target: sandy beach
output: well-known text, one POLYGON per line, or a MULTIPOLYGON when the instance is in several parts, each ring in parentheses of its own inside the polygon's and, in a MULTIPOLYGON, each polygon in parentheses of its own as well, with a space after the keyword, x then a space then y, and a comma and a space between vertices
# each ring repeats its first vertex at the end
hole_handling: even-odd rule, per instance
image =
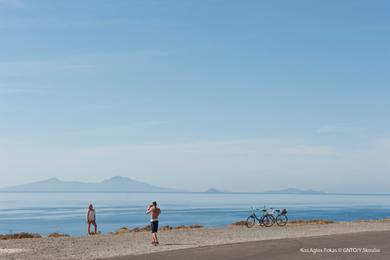
POLYGON ((132 255, 139 255, 151 253, 181 249, 220 245, 236 243, 280 239, 331 235, 373 231, 390 231, 390 221, 369 221, 367 222, 343 222, 327 224, 300 224, 288 225, 285 227, 276 227, 266 228, 257 226, 251 229, 244 227, 208 228, 185 230, 162 231, 159 234, 161 244, 157 247, 150 244, 150 233, 146 232, 133 232, 129 233, 100 235, 88 237, 39 238, 8 240, 0 241, 0 259, 96 259, 132 255))

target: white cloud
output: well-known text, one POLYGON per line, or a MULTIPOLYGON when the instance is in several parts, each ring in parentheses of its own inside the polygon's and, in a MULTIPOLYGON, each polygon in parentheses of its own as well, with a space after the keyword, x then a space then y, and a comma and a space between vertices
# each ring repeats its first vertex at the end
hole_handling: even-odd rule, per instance
POLYGON ((14 83, 0 83, 0 95, 3 94, 14 94, 37 93, 41 93, 51 88, 44 86, 39 86, 28 84, 16 82, 12 82, 14 83))
POLYGON ((337 154, 335 148, 328 146, 323 146, 298 145, 290 147, 282 148, 282 150, 286 155, 303 156, 336 156, 337 154))
POLYGON ((88 54, 75 56, 57 57, 53 57, 43 60, 18 60, 14 61, 0 62, 0 76, 9 77, 28 76, 46 74, 50 73, 52 75, 55 73, 65 72, 86 71, 94 71, 99 68, 103 69, 108 67, 112 68, 114 66, 122 66, 125 64, 134 65, 139 61, 150 58, 160 57, 169 55, 169 52, 157 50, 137 50, 130 52, 122 52, 104 53, 88 54))
POLYGON ((68 131, 58 134, 60 136, 82 136, 107 134, 111 134, 125 131, 133 129, 142 128, 158 127, 161 126, 168 124, 168 122, 166 121, 150 120, 152 121, 146 121, 134 123, 129 125, 119 126, 107 127, 95 128, 87 129, 83 129, 68 131))
POLYGON ((367 129, 363 127, 350 126, 336 125, 323 125, 325 126, 321 126, 317 131, 317 133, 324 134, 352 134, 361 133, 365 131, 367 129))
MULTIPOLYGON (((80 28, 113 27, 138 27, 144 25, 158 25, 160 21, 158 20, 143 20, 123 19, 109 18, 111 19, 97 18, 78 18, 72 17, 72 19, 68 19, 65 17, 51 17, 41 16, 43 17, 25 18, 21 18, 15 21, 6 21, 0 24, 0 28, 46 28, 59 29, 80 28)), ((16 0, 14 4, 12 0, 10 3, 4 3, 4 6, 19 7, 25 7, 25 4, 21 2, 18 5, 16 0)), ((0 1, 0 8, 2 5, 0 1)), ((7 0, 2 1, 7 2, 7 0)))
POLYGON ((85 61, 74 59, 69 59, 60 61, 59 60, 35 61, 22 61, 4 62, 0 62, 0 76, 27 76, 46 73, 53 73, 63 71, 71 71, 83 69, 90 69, 95 66, 90 63, 85 61))

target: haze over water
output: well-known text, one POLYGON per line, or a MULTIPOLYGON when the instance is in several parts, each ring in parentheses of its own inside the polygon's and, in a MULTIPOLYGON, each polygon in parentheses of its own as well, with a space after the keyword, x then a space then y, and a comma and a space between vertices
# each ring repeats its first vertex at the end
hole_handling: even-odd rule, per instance
POLYGON ((35 232, 46 235, 53 232, 59 232, 74 235, 84 235, 86 231, 85 218, 86 208, 90 202, 96 206, 98 227, 104 234, 124 226, 132 227, 148 225, 149 216, 145 214, 146 205, 156 199, 162 209, 161 224, 174 226, 183 225, 199 224, 209 227, 219 227, 228 225, 236 221, 245 220, 249 214, 251 206, 261 207, 287 208, 289 219, 326 219, 338 221, 345 221, 363 219, 376 219, 385 218, 390 215, 390 196, 378 195, 323 195, 259 194, 243 194, 223 193, 219 194, 197 193, 0 193, 0 233, 19 232, 35 232))

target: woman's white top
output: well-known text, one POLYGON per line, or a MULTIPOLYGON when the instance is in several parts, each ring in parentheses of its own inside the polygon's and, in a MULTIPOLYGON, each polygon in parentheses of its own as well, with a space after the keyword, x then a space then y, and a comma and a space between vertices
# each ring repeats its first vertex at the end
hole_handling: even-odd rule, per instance
POLYGON ((88 210, 87 215, 87 220, 90 221, 95 221, 96 217, 95 212, 95 210, 88 210))

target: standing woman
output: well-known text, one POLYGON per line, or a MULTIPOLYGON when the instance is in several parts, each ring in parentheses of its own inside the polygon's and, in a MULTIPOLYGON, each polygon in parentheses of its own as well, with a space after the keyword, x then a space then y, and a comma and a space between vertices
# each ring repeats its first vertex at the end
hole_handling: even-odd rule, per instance
POLYGON ((86 219, 88 226, 88 235, 92 235, 90 231, 91 223, 94 227, 94 233, 92 234, 97 234, 96 214, 95 210, 92 204, 90 204, 88 209, 86 219))

